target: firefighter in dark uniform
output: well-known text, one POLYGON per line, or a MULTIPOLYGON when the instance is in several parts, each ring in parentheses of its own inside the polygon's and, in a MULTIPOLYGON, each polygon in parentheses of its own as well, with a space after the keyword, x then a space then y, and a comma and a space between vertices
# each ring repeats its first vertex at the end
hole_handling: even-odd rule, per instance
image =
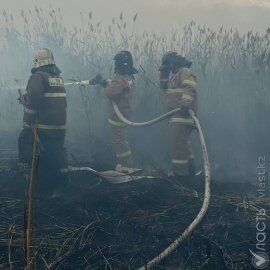
POLYGON ((37 130, 38 145, 37 145, 39 156, 37 169, 38 173, 38 186, 43 190, 56 188, 63 184, 64 178, 61 173, 67 169, 67 155, 64 146, 66 131, 66 93, 63 80, 60 76, 60 71, 55 63, 52 51, 48 48, 44 48, 39 51, 35 57, 34 62, 35 67, 31 70, 32 74, 28 82, 26 90, 23 123, 23 129, 19 137, 18 143, 19 151, 19 158, 21 162, 28 163, 31 167, 34 138, 34 130, 37 130))
POLYGON ((189 109, 193 110, 196 115, 197 111, 197 80, 190 68, 193 63, 175 52, 167 52, 162 59, 162 64, 160 68, 160 82, 161 88, 165 90, 167 107, 167 110, 170 111, 177 108, 181 108, 180 112, 172 116, 169 120, 171 135, 171 163, 174 176, 175 175, 184 177, 192 175, 195 173, 194 158, 189 140, 190 135, 195 126, 195 124, 189 113, 189 109))

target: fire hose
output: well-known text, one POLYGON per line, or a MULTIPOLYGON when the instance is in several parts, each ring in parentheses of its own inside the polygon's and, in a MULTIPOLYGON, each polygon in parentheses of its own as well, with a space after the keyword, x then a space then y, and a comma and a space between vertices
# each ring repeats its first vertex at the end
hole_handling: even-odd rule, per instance
MULTIPOLYGON (((206 213, 210 202, 210 184, 211 180, 210 175, 210 165, 206 145, 202 129, 198 119, 192 110, 188 110, 190 114, 193 119, 196 126, 199 134, 199 138, 204 161, 205 183, 205 190, 203 202, 202 206, 198 214, 191 224, 187 227, 181 235, 180 235, 166 248, 157 256, 143 266, 137 269, 140 270, 145 270, 149 269, 158 264, 165 258, 169 255, 189 236, 194 230, 202 220, 206 213)), ((132 126, 148 126, 158 122, 180 111, 180 108, 176 109, 165 114, 152 120, 145 122, 138 123, 132 122, 125 118, 120 111, 116 103, 112 102, 113 107, 116 114, 119 119, 126 124, 132 126)))
MULTIPOLYGON (((206 213, 209 205, 210 199, 210 184, 211 180, 210 175, 210 165, 206 145, 202 129, 199 121, 192 110, 188 110, 198 130, 200 143, 203 156, 204 163, 205 183, 205 187, 203 203, 201 208, 198 214, 191 224, 186 228, 182 234, 177 237, 174 241, 157 256, 143 266, 137 269, 139 270, 145 270, 149 269, 158 264, 165 258, 171 254, 194 230, 199 224, 202 220, 206 213)), ((125 118, 119 109, 116 103, 112 101, 113 108, 118 118, 124 123, 129 126, 139 126, 137 127, 149 126, 156 123, 161 121, 181 111, 181 108, 178 108, 164 114, 151 120, 144 122, 133 122, 125 118)), ((64 85, 89 85, 89 81, 80 81, 82 82, 68 83, 64 85)), ((80 168, 72 169, 76 171, 80 168)))
POLYGON ((148 121, 144 122, 139 122, 141 123, 136 122, 132 122, 125 118, 120 111, 116 103, 114 102, 112 102, 113 108, 116 114, 121 121, 126 124, 130 126, 141 126, 139 127, 148 126, 154 124, 163 120, 181 111, 181 108, 178 108, 164 114, 158 117, 148 121))

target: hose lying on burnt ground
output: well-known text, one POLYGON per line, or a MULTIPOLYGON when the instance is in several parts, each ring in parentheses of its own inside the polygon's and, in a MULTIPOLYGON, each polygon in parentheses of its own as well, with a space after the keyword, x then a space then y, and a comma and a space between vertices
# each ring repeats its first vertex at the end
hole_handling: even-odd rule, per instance
MULTIPOLYGON (((121 184, 133 181, 135 181, 143 179, 155 179, 155 177, 150 176, 138 175, 134 175, 131 173, 125 173, 114 171, 107 171, 99 172, 89 167, 73 167, 69 166, 65 172, 65 173, 80 172, 88 172, 98 176, 102 179, 103 179, 112 184, 121 184)), ((137 171, 133 172, 136 173, 136 172, 137 171)), ((139 171, 141 170, 136 170, 139 171)))
MULTIPOLYGON (((169 255, 189 236, 194 230, 202 220, 206 213, 210 202, 210 184, 211 180, 210 175, 210 165, 206 145, 202 129, 199 121, 192 110, 189 110, 189 112, 194 121, 198 131, 199 135, 200 143, 202 151, 204 163, 205 181, 205 190, 203 203, 200 211, 196 217, 193 221, 185 230, 181 235, 157 256, 153 259, 145 264, 137 270, 144 270, 149 269, 161 262, 165 258, 169 255)), ((121 121, 128 125, 133 126, 148 126, 158 122, 180 111, 182 109, 176 109, 165 114, 152 120, 145 122, 138 123, 132 122, 125 118, 121 113, 116 103, 112 102, 113 107, 116 114, 121 121)))
MULTIPOLYGON (((199 135, 200 143, 202 150, 204 163, 205 181, 205 187, 204 198, 202 206, 200 211, 196 217, 193 221, 179 237, 173 242, 163 251, 160 254, 137 270, 144 270, 149 269, 161 262, 165 258, 169 255, 190 235, 202 220, 206 213, 209 205, 210 199, 210 181, 211 183, 210 174, 210 167, 208 155, 204 137, 199 121, 192 110, 189 110, 189 112, 194 121, 198 131, 199 135)), ((127 125, 132 126, 136 126, 140 127, 147 126, 157 123, 179 112, 182 109, 180 108, 175 109, 149 121, 143 122, 138 123, 130 121, 123 116, 115 102, 112 102, 113 107, 115 112, 119 119, 127 125)), ((92 168, 70 168, 69 171, 88 170, 92 168)), ((78 84, 88 84, 88 80, 84 82, 78 82, 78 84)), ((121 178, 120 181, 117 181, 116 184, 122 183, 121 178)), ((126 180, 123 182, 133 181, 132 180, 126 180)), ((101 176, 98 172, 94 171, 101 176)), ((102 177, 106 178, 105 176, 102 177)))

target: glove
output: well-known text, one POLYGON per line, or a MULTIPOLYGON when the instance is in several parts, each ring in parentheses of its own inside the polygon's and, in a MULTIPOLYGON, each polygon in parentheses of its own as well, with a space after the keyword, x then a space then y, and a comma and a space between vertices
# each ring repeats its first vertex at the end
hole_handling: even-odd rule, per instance
POLYGON ((181 105, 182 106, 186 108, 190 108, 194 99, 192 95, 190 93, 186 93, 184 92, 182 96, 181 105))
POLYGON ((20 105, 21 103, 24 107, 26 104, 26 94, 22 95, 20 95, 17 100, 18 100, 20 105))
POLYGON ((169 76, 171 70, 170 69, 167 65, 162 65, 159 69, 160 72, 159 76, 160 84, 161 89, 166 89, 168 88, 168 84, 169 76))
POLYGON ((96 85, 101 83, 104 79, 102 75, 98 74, 93 78, 94 79, 89 80, 89 84, 92 85, 96 85))
POLYGON ((94 79, 89 80, 89 84, 92 85, 96 85, 98 84, 105 88, 108 85, 109 81, 109 80, 104 79, 102 75, 98 74, 93 78, 94 79))

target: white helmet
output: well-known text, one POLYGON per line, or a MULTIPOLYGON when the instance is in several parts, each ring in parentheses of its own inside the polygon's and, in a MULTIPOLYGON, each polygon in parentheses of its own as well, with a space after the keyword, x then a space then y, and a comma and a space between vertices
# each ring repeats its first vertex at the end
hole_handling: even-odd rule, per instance
POLYGON ((42 48, 44 49, 39 50, 35 56, 34 61, 34 67, 37 68, 43 66, 49 65, 51 64, 55 64, 55 62, 53 54, 51 49, 47 48, 42 48))

